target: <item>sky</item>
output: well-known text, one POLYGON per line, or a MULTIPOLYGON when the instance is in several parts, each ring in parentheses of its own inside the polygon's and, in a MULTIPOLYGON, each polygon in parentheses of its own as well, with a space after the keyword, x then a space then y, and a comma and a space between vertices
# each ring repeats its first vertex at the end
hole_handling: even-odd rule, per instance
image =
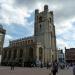
POLYGON ((4 47, 7 47, 9 45, 9 41, 12 40, 21 38, 30 36, 34 35, 34 18, 35 14, 34 16, 35 9, 39 9, 40 12, 44 10, 43 9, 44 5, 48 5, 49 10, 52 11, 53 11, 54 15, 54 23, 56 31, 56 40, 58 50, 59 48, 64 50, 65 46, 67 48, 73 48, 71 47, 75 48, 75 0, 0 0, 0 22, 3 26, 5 30, 6 29, 5 41, 4 42, 4 47))

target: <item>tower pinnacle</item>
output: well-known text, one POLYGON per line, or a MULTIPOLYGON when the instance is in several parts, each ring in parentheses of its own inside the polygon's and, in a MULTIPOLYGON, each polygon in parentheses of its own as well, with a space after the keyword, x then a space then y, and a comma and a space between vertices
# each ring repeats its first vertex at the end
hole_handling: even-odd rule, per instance
POLYGON ((44 7, 44 11, 48 11, 48 5, 45 5, 44 7))

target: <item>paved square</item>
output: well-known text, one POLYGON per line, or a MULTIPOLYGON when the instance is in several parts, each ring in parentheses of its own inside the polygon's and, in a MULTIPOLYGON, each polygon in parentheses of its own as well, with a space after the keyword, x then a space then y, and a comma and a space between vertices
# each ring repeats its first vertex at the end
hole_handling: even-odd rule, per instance
MULTIPOLYGON (((31 68, 19 67, 15 67, 15 69, 13 70, 10 69, 10 67, 4 67, 0 66, 0 75, 49 75, 50 71, 49 69, 43 68, 31 68)), ((72 67, 68 68, 70 69, 58 70, 60 71, 56 74, 59 75, 73 75, 72 72, 72 67)))

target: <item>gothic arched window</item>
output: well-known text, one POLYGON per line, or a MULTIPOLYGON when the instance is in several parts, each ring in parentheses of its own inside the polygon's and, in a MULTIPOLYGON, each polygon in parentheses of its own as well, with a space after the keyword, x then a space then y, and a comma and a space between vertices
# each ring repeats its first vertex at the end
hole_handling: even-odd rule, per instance
POLYGON ((50 24, 52 20, 50 17, 50 24))
POLYGON ((42 17, 39 17, 39 23, 42 22, 42 17))

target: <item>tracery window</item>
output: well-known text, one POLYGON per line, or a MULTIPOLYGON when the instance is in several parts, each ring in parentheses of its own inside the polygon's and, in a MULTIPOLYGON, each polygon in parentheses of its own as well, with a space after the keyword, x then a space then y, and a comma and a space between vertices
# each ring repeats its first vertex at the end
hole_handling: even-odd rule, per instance
POLYGON ((42 22, 42 17, 39 17, 39 23, 42 22))

